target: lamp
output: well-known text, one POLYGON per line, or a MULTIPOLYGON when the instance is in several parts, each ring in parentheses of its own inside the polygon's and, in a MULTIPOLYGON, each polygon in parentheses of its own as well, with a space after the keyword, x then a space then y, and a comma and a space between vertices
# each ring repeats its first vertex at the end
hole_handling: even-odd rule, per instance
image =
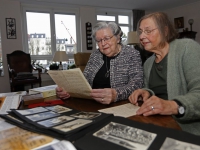
POLYGON ((190 31, 192 31, 192 25, 194 22, 194 20, 193 19, 189 19, 188 22, 190 25, 190 31))
POLYGON ((127 45, 135 45, 139 43, 139 39, 137 35, 136 31, 130 31, 129 33, 128 31, 127 45))
POLYGON ((55 53, 52 61, 56 62, 56 61, 60 62, 59 66, 59 70, 63 70, 62 61, 68 61, 68 57, 67 56, 66 51, 56 51, 55 53))

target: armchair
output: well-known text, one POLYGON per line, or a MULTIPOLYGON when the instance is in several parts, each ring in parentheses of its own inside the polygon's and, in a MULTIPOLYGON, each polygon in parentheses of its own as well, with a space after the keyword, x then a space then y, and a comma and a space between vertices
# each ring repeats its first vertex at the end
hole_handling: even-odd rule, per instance
POLYGON ((24 90, 24 86, 30 84, 32 89, 33 88, 33 84, 39 84, 40 88, 41 86, 41 74, 42 70, 39 68, 34 68, 31 63, 31 61, 30 54, 28 54, 20 50, 16 50, 10 54, 7 54, 7 58, 9 77, 11 89, 12 92, 18 91, 20 90, 24 90), (37 70, 38 73, 37 76, 34 76, 32 72, 33 70, 37 70), (21 86, 21 89, 20 88, 21 86))
POLYGON ((92 53, 85 53, 79 52, 75 54, 74 55, 74 59, 76 67, 81 69, 82 73, 83 72, 86 66, 88 61, 91 54, 92 53))

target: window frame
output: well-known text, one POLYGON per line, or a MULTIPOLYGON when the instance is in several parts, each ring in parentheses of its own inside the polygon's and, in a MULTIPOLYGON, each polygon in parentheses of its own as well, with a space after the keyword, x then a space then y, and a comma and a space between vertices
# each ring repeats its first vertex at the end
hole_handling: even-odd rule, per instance
MULTIPOLYGON (((107 10, 109 9, 97 9, 96 12, 96 21, 98 22, 103 21, 105 20, 97 20, 97 15, 103 15, 107 16, 105 15, 111 16, 115 16, 115 21, 113 21, 119 25, 119 26, 128 27, 129 31, 132 31, 133 27, 132 23, 132 19, 133 15, 132 14, 132 10, 128 10, 112 9, 107 10), (118 18, 118 16, 128 16, 128 24, 125 24, 119 23, 118 18)), ((105 21, 108 22, 112 22, 110 21, 105 21)))
MULTIPOLYGON (((50 55, 31 55, 31 59, 34 60, 46 60, 51 61, 56 50, 56 36, 54 36, 56 32, 55 25, 55 20, 54 15, 57 14, 75 15, 76 27, 76 49, 78 50, 80 46, 80 38, 78 38, 79 36, 80 30, 79 24, 80 24, 78 19, 79 17, 79 13, 78 8, 71 8, 64 6, 40 6, 36 5, 32 6, 26 4, 22 4, 22 19, 23 35, 22 33, 23 39, 23 48, 26 53, 29 53, 28 46, 27 21, 26 16, 26 12, 32 12, 45 13, 49 13, 50 17, 50 24, 51 40, 52 54, 50 55)), ((68 58, 71 59, 73 59, 73 54, 68 54, 68 58)))

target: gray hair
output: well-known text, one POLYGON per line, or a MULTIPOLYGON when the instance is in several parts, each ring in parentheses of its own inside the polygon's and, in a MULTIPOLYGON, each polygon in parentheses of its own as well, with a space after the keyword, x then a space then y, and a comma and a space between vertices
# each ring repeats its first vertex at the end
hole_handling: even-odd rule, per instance
POLYGON ((96 40, 96 32, 102 29, 109 28, 110 28, 114 36, 118 37, 117 38, 119 37, 120 39, 120 43, 121 45, 121 41, 123 33, 120 27, 119 28, 119 24, 118 26, 115 22, 108 22, 110 23, 104 22, 99 22, 93 27, 92 31, 92 35, 91 35, 94 40, 96 40))

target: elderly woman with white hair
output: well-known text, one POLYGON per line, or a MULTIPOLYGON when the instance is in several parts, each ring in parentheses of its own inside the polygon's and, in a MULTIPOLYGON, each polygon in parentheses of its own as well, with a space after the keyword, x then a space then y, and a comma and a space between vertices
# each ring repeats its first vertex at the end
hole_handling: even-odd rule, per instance
MULTIPOLYGON (((109 104, 116 101, 128 99, 129 95, 135 90, 143 87, 143 70, 140 55, 138 51, 128 46, 122 45, 121 41, 123 33, 120 27, 116 23, 112 22, 108 23, 104 22, 98 22, 93 28, 92 33, 92 37, 96 42, 98 46, 98 49, 92 53, 84 71, 84 75, 91 86, 93 88, 91 92, 91 96, 98 102, 104 104, 109 104)), ((65 91, 58 87, 57 89, 57 96, 61 98, 66 99, 71 96, 65 91)))

